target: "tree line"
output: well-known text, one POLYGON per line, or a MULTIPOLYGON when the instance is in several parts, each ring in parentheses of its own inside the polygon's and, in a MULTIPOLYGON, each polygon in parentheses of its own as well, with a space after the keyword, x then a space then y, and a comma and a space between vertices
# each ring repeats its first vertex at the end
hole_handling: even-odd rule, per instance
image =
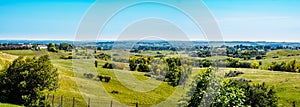
POLYGON ((290 60, 292 61, 284 62, 272 62, 272 64, 270 64, 267 68, 268 70, 279 71, 293 72, 297 72, 297 74, 300 70, 300 66, 297 62, 296 60, 290 60))

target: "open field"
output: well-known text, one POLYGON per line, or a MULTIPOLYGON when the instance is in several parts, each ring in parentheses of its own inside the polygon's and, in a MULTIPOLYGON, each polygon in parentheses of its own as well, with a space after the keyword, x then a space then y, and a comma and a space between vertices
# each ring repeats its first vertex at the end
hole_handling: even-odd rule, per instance
POLYGON ((0 107, 22 107, 24 106, 20 106, 11 104, 0 103, 0 107))
MULTIPOLYGON (((58 70, 59 74, 59 88, 56 92, 48 93, 51 95, 55 95, 55 105, 58 105, 60 100, 60 96, 64 96, 64 105, 69 106, 72 102, 72 98, 75 97, 75 104, 78 106, 86 106, 89 98, 92 106, 99 105, 109 106, 112 100, 115 106, 122 106, 126 105, 133 106, 138 103, 142 106, 150 106, 156 104, 176 106, 178 100, 183 97, 188 88, 183 86, 173 87, 164 82, 163 82, 144 76, 145 73, 139 72, 132 72, 125 70, 114 70, 101 68, 106 61, 99 60, 98 68, 94 68, 94 59, 88 60, 65 60, 57 58, 63 53, 38 52, 34 52, 30 50, 12 50, 10 51, 1 51, 0 56, 0 65, 6 64, 19 56, 39 56, 43 54, 48 54, 52 55, 52 62, 58 70), (96 77, 89 79, 83 76, 84 73, 90 73, 95 75, 107 75, 112 77, 109 83, 103 82, 99 82, 96 77), (116 90, 119 93, 111 93, 116 90), (26 53, 20 53, 24 51, 26 53)), ((298 106, 300 104, 300 100, 298 96, 300 96, 300 82, 298 81, 300 78, 300 74, 283 72, 254 69, 230 68, 224 68, 226 71, 235 70, 243 71, 245 73, 235 78, 245 78, 251 80, 255 83, 265 82, 268 86, 273 86, 279 98, 278 104, 283 107, 290 106, 294 100, 298 106)), ((289 54, 277 54, 282 52, 280 51, 274 52, 267 53, 267 59, 257 60, 266 63, 278 60, 283 61, 290 60, 292 58, 299 59, 299 56, 285 56, 289 54), (279 60, 271 57, 275 55, 280 55, 279 60)), ((193 77, 197 76, 201 68, 194 68, 189 83, 193 80, 193 77)))
POLYGON ((243 78, 254 81, 252 82, 255 83, 260 83, 265 82, 268 86, 273 87, 274 87, 275 91, 276 91, 279 98, 278 102, 279 106, 285 107, 292 106, 292 102, 295 101, 297 105, 300 105, 300 83, 299 78, 300 80, 300 74, 296 73, 292 73, 275 71, 260 70, 254 69, 247 69, 237 68, 239 69, 233 68, 228 68, 227 71, 232 70, 237 70, 246 73, 234 78, 243 78))

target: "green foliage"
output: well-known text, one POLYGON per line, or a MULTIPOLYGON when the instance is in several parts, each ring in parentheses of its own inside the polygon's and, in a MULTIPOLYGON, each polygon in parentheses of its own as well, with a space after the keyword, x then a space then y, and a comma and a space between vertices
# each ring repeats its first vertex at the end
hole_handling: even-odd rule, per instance
POLYGON ((247 81, 235 80, 233 80, 233 83, 244 91, 246 96, 245 101, 245 105, 250 105, 252 107, 260 107, 273 106, 271 107, 277 106, 277 101, 278 99, 274 90, 272 86, 271 88, 265 85, 265 83, 259 84, 251 84, 247 81))
POLYGON ((73 56, 71 55, 61 55, 60 59, 73 59, 73 56))
POLYGON ((203 60, 199 60, 199 63, 200 67, 210 67, 212 65, 212 61, 207 59, 201 59, 203 60))
MULTIPOLYGON (((165 76, 164 82, 165 81, 169 83, 169 84, 173 86, 177 86, 184 83, 187 81, 188 75, 191 74, 192 68, 191 66, 183 65, 182 64, 180 58, 175 57, 173 58, 169 58, 153 59, 153 57, 139 56, 134 56, 129 58, 129 66, 131 71, 135 71, 136 70, 140 72, 149 72, 149 75, 147 76, 155 75, 155 77, 158 77, 165 76)), ((161 78, 156 78, 159 80, 161 80, 161 78)))
POLYGON ((200 106, 222 107, 227 106, 247 106, 256 107, 277 106, 277 98, 275 94, 276 94, 273 88, 270 88, 263 83, 261 84, 250 84, 249 81, 243 79, 237 80, 228 80, 226 79, 223 81, 215 75, 214 74, 213 69, 209 68, 210 69, 206 69, 201 73, 200 73, 196 80, 192 83, 192 87, 190 91, 187 93, 187 97, 190 97, 190 99, 184 99, 188 101, 186 102, 188 103, 181 103, 181 106, 197 107, 200 106))
POLYGON ((164 60, 165 59, 155 59, 151 62, 150 67, 150 73, 153 75, 159 76, 160 75, 165 75, 167 72, 168 70, 169 72, 168 67, 168 66, 164 60))
POLYGON ((139 64, 137 70, 141 72, 150 72, 150 70, 149 65, 145 64, 139 64))
POLYGON ((236 59, 232 58, 227 58, 226 61, 226 67, 239 68, 251 68, 251 63, 247 62, 242 62, 236 59))
POLYGON ((251 64, 251 66, 252 68, 257 69, 259 68, 260 64, 259 62, 255 61, 251 64))
POLYGON ((210 68, 203 70, 192 84, 192 88, 190 90, 187 94, 187 97, 191 97, 191 99, 187 101, 187 105, 185 106, 193 107, 197 107, 201 105, 203 106, 208 105, 208 106, 213 103, 214 98, 219 91, 220 82, 219 78, 218 80, 214 74, 213 76, 213 70, 210 68))
POLYGON ((72 45, 67 43, 60 43, 59 48, 60 50, 71 51, 72 47, 72 45))
POLYGON ((180 60, 180 58, 166 58, 163 60, 165 60, 168 66, 168 70, 165 77, 165 81, 169 83, 170 85, 175 86, 181 85, 184 84, 187 80, 190 73, 191 75, 192 67, 187 65, 188 64, 183 64, 183 66, 180 60))
POLYGON ((53 52, 58 52, 57 48, 53 43, 49 43, 48 46, 48 51, 53 52))
POLYGON ((230 72, 225 74, 225 77, 236 77, 241 74, 245 74, 243 72, 239 71, 230 71, 230 72))
POLYGON ((226 106, 231 107, 233 106, 240 107, 244 105, 245 105, 244 102, 245 101, 244 99, 246 98, 245 93, 242 88, 240 88, 230 80, 228 81, 224 81, 221 86, 221 89, 219 90, 219 94, 216 98, 216 99, 212 104, 213 107, 224 107, 226 106))
POLYGON ((124 70, 125 68, 125 64, 123 63, 117 63, 107 62, 101 67, 109 69, 117 69, 124 70))
POLYGON ((96 55, 95 54, 95 58, 96 58, 107 61, 111 59, 111 55, 104 53, 100 53, 96 55))
POLYGON ((51 63, 48 55, 44 55, 46 56, 42 56, 39 58, 28 58, 20 57, 13 61, 13 62, 6 70, 2 71, 1 75, 0 90, 1 97, 0 98, 0 102, 3 102, 15 104, 29 106, 44 106, 47 104, 45 99, 45 95, 46 95, 45 91, 53 91, 57 89, 58 87, 58 75, 57 70, 51 63))
POLYGON ((276 71, 280 71, 295 72, 299 72, 299 68, 300 70, 299 64, 296 63, 296 60, 292 60, 288 62, 280 62, 282 63, 272 62, 271 66, 270 64, 267 69, 270 70, 276 71))
POLYGON ((258 60, 262 59, 262 56, 258 55, 260 56, 256 56, 255 59, 258 60))
POLYGON ((140 72, 149 72, 150 70, 149 65, 150 63, 153 59, 153 57, 141 56, 133 56, 129 58, 129 66, 131 71, 135 71, 136 70, 140 72))

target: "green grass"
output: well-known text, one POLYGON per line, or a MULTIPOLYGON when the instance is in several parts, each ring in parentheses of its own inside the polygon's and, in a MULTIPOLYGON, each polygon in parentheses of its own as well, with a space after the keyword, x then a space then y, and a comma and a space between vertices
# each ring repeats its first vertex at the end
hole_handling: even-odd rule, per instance
POLYGON ((96 70, 94 67, 93 60, 52 60, 52 63, 58 68, 60 76, 59 77, 59 82, 60 88, 54 93, 55 97, 55 104, 58 105, 59 103, 59 96, 63 95, 66 99, 70 99, 65 104, 70 106, 72 97, 76 97, 76 105, 81 106, 86 106, 89 97, 92 106, 101 105, 105 105, 109 106, 112 100, 115 106, 126 106, 124 105, 134 106, 134 103, 138 102, 140 106, 149 106, 160 103, 164 105, 172 105, 176 106, 177 102, 185 93, 182 93, 182 87, 173 87, 164 82, 161 82, 154 79, 143 76, 145 73, 136 72, 132 72, 124 70, 115 70, 100 68, 105 63, 102 61, 99 62, 99 66, 96 70), (101 75, 108 75, 112 77, 112 80, 108 83, 103 82, 99 82, 95 76, 93 79, 84 78, 83 73, 92 73, 96 75, 100 72, 101 75), (111 93, 113 90, 118 91, 118 94, 113 94, 111 93), (73 72, 71 70, 74 65, 73 72), (133 78, 128 78, 131 76, 133 78), (122 80, 122 82, 119 81, 122 80))
POLYGON ((264 82, 271 87, 275 87, 274 88, 277 93, 278 98, 279 96, 279 100, 278 102, 279 106, 286 107, 290 107, 293 101, 297 102, 296 103, 296 105, 300 105, 300 80, 300 74, 298 73, 293 73, 274 71, 261 70, 253 69, 243 69, 227 68, 227 70, 236 70, 243 71, 245 74, 240 75, 238 78, 247 78, 245 79, 251 80, 255 83, 260 83, 264 82))
MULTIPOLYGON (((111 70, 102 68, 105 62, 100 60, 97 70, 94 66, 94 60, 62 60, 58 58, 62 53, 34 52, 30 50, 9 50, 9 51, 0 51, 0 65, 6 64, 19 56, 38 56, 44 54, 50 54, 52 63, 58 68, 59 76, 59 88, 56 92, 48 93, 54 96, 55 106, 58 106, 60 100, 60 96, 64 96, 64 106, 70 106, 72 102, 72 98, 75 97, 75 104, 78 106, 86 106, 89 98, 92 106, 109 106, 112 100, 114 106, 134 106, 134 103, 138 102, 142 106, 149 106, 157 104, 164 106, 176 106, 178 100, 183 97, 188 89, 188 87, 181 86, 177 87, 173 87, 164 82, 161 82, 151 78, 143 76, 145 73, 136 72, 132 72, 125 70, 111 70), (91 73, 95 75, 99 74, 104 75, 108 75, 112 77, 112 80, 108 83, 98 81, 96 77, 89 79, 84 77, 82 73, 91 73), (118 94, 112 94, 112 90, 118 91, 118 94)), ((300 105, 300 88, 300 74, 292 73, 270 71, 251 69, 229 68, 225 70, 239 70, 245 73, 237 78, 246 78, 258 83, 265 82, 270 86, 274 86, 276 92, 279 98, 279 106, 291 106, 291 101, 296 101, 296 105, 300 105)), ((299 59, 299 56, 283 56, 288 54, 278 51, 274 51, 267 53, 267 58, 257 61, 262 61, 265 65, 274 61, 283 61, 295 59, 299 59), (275 55, 280 55, 280 57, 276 59, 271 57, 275 55)), ((199 73, 200 69, 194 69, 189 84, 193 79, 199 73)), ((49 100, 52 101, 51 96, 49 96, 49 100)), ((152 54, 150 51, 148 54, 152 54)))
POLYGON ((0 107, 24 107, 22 106, 16 105, 3 103, 0 103, 0 107))
POLYGON ((13 60, 17 58, 17 56, 12 55, 0 52, 0 70, 4 69, 5 65, 6 67, 7 65, 8 64, 13 61, 13 60))
POLYGON ((19 56, 32 56, 30 57, 34 56, 38 56, 36 57, 44 55, 48 55, 52 58, 50 59, 59 59, 62 54, 63 56, 64 52, 60 51, 58 53, 50 52, 49 52, 45 50, 36 51, 30 50, 1 50, 0 52, 12 55, 19 56))
POLYGON ((1 52, 13 55, 20 56, 34 56, 34 54, 35 56, 34 51, 30 50, 1 50, 1 52))

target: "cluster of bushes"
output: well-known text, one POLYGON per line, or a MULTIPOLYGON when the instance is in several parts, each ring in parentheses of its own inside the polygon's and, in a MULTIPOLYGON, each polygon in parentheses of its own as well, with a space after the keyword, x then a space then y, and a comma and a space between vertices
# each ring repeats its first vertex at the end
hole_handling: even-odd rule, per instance
POLYGON ((211 57, 212 55, 211 56, 211 51, 209 50, 197 50, 199 51, 195 53, 191 53, 190 56, 193 57, 200 57, 204 58, 207 57, 211 57))
POLYGON ((268 66, 267 70, 268 68, 268 70, 279 71, 293 72, 297 72, 297 74, 300 70, 300 67, 296 60, 292 60, 288 62, 272 62, 272 64, 268 66))
POLYGON ((84 72, 84 77, 91 79, 94 77, 94 74, 88 73, 89 74, 85 73, 84 72))
POLYGON ((251 68, 251 63, 249 62, 242 62, 237 59, 229 58, 227 58, 226 61, 226 67, 239 68, 251 68))
POLYGON ((151 71, 149 74, 156 78, 158 80, 164 80, 164 81, 169 83, 170 85, 175 86, 179 85, 184 84, 187 80, 192 71, 192 66, 187 66, 189 65, 185 64, 182 63, 180 58, 173 57, 175 58, 164 58, 160 59, 152 60, 150 69, 151 71))
POLYGON ((106 62, 103 66, 103 68, 112 69, 117 69, 124 70, 126 66, 124 63, 118 63, 106 62))
POLYGON ((168 82, 170 85, 175 86, 176 86, 184 84, 187 80, 192 71, 192 67, 190 66, 185 65, 187 64, 182 65, 180 58, 176 57, 174 58, 165 58, 165 60, 167 64, 168 70, 165 77, 164 81, 168 82))
POLYGON ((145 74, 145 76, 152 77, 156 78, 158 80, 162 80, 169 83, 170 85, 175 86, 182 84, 187 80, 189 73, 190 75, 192 71, 192 67, 187 65, 188 64, 182 64, 181 59, 179 58, 168 58, 154 59, 153 57, 141 56, 134 56, 129 58, 129 66, 131 71, 148 72, 148 74, 145 74))
POLYGON ((200 58, 199 63, 199 67, 210 67, 212 65, 212 61, 207 59, 203 59, 201 60, 200 58))
POLYGON ((63 55, 59 58, 64 59, 72 59, 73 58, 72 55, 63 55))
POLYGON ((57 50, 58 45, 57 44, 49 43, 48 45, 48 49, 47 50, 51 52, 58 52, 58 48, 57 50))
MULTIPOLYGON (((217 66, 223 67, 238 68, 255 68, 255 69, 259 68, 259 66, 263 63, 259 62, 256 62, 256 61, 252 63, 248 62, 243 62, 238 60, 238 59, 231 58, 227 58, 225 59, 218 60, 214 61, 219 65, 217 66)), ((209 67, 213 65, 213 64, 212 60, 204 59, 201 60, 200 58, 199 63, 199 67, 209 67)))
POLYGON ((243 72, 239 71, 230 71, 230 72, 225 74, 225 77, 236 77, 241 74, 245 74, 243 72))
POLYGON ((75 46, 71 44, 65 43, 63 43, 57 44, 50 43, 47 45, 48 49, 47 50, 51 52, 58 52, 58 50, 71 51, 72 51, 72 50, 75 46))
POLYGON ((110 59, 111 59, 111 55, 103 53, 100 53, 93 56, 97 59, 106 60, 106 61, 110 59))
POLYGON ((99 78, 99 81, 103 81, 104 79, 104 82, 109 82, 111 79, 111 77, 106 75, 100 75, 96 76, 99 78))
POLYGON ((232 106, 242 106, 261 107, 272 106, 272 107, 277 105, 277 99, 278 101, 276 94, 273 89, 273 87, 268 87, 265 83, 259 84, 253 84, 248 81, 242 79, 238 80, 230 79, 226 79, 223 81, 215 75, 213 74, 214 70, 210 69, 207 69, 201 73, 193 83, 192 86, 191 90, 187 93, 187 97, 185 97, 180 101, 179 105, 182 106, 196 107, 201 106, 219 107, 232 106))
POLYGON ((262 50, 261 46, 247 46, 237 45, 233 47, 227 47, 226 52, 228 57, 241 58, 245 59, 243 60, 248 60, 252 58, 250 57, 254 57, 258 60, 259 59, 263 59, 261 58, 266 57, 266 51, 264 50, 262 50))
POLYGON ((153 59, 153 57, 143 56, 139 56, 140 55, 136 56, 133 56, 129 58, 129 67, 131 71, 147 72, 150 72, 150 68, 149 65, 150 63, 153 59))

